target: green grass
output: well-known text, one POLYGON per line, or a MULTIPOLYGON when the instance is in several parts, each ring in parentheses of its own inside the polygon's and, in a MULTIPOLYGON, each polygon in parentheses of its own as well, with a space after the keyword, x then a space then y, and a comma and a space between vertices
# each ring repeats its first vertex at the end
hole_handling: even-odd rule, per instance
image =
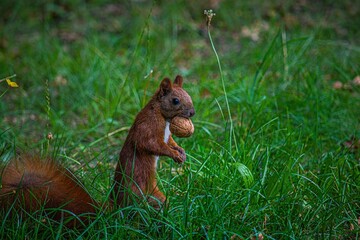
POLYGON ((338 3, 330 1, 314 4, 249 1, 221 1, 218 7, 213 8, 216 14, 211 23, 211 35, 222 69, 221 73, 207 33, 204 10, 212 7, 205 4, 185 1, 129 1, 118 5, 103 1, 78 1, 43 2, 5 1, 1 3, 0 79, 16 74, 14 80, 21 88, 9 88, 4 81, 0 83, 0 158, 4 163, 18 152, 29 152, 45 155, 50 154, 72 170, 96 199, 101 202, 106 201, 112 182, 112 176, 121 146, 136 115, 154 93, 163 77, 181 74, 185 77, 184 87, 193 98, 196 114, 194 118, 195 132, 191 138, 175 140, 187 151, 188 161, 180 167, 170 159, 162 157, 158 170, 159 184, 169 199, 169 208, 159 213, 143 205, 106 211, 84 230, 70 230, 59 224, 42 223, 42 214, 19 218, 3 215, 0 231, 0 239, 86 238, 215 239, 247 239, 261 234, 267 239, 344 239, 360 237, 360 149, 343 147, 344 143, 353 137, 360 139, 360 86, 350 82, 360 74, 360 49, 358 33, 360 5, 349 1, 338 3), (338 80, 347 87, 337 90, 332 86, 338 80), (55 136, 49 143, 45 137, 50 132, 55 136), (246 26, 253 35, 253 39, 247 37, 246 26))

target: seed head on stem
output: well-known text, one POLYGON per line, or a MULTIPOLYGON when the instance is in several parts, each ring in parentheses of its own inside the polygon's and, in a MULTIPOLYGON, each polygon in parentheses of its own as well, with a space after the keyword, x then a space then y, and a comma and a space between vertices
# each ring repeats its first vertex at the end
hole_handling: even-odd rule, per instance
POLYGON ((208 27, 210 27, 212 18, 216 15, 213 11, 214 10, 210 9, 208 10, 204 10, 204 15, 206 15, 206 22, 208 27))

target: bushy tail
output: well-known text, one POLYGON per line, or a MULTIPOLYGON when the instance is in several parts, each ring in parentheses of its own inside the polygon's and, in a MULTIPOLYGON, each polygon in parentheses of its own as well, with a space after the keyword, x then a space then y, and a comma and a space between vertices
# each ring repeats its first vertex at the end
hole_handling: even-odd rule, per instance
POLYGON ((90 196, 71 172, 58 164, 53 160, 48 159, 42 160, 37 157, 28 156, 16 159, 9 162, 3 170, 1 178, 0 201, 0 208, 4 211, 11 210, 32 212, 49 209, 63 209, 61 210, 52 211, 51 218, 58 221, 65 220, 67 226, 72 227, 78 227, 81 222, 86 224, 89 217, 89 213, 95 213, 97 208, 97 204, 90 196))

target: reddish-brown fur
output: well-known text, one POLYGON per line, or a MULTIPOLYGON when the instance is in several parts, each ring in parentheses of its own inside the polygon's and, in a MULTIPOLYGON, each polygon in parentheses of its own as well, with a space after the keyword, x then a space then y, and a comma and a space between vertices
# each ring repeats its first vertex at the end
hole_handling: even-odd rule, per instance
POLYGON ((114 179, 115 183, 113 191, 116 202, 120 205, 126 205, 132 201, 130 192, 136 193, 140 197, 144 196, 151 197, 147 199, 155 206, 158 206, 158 202, 163 203, 166 199, 164 195, 158 188, 156 180, 156 156, 168 156, 178 163, 183 163, 186 159, 185 151, 175 143, 170 133, 167 143, 164 139, 166 123, 176 116, 191 117, 195 114, 191 98, 182 88, 182 78, 177 76, 173 84, 166 78, 162 81, 158 90, 146 106, 138 114, 130 130, 126 140, 120 153, 119 161, 117 166, 114 179), (174 104, 174 99, 178 99, 179 103, 174 104))
MULTIPOLYGON (((12 207, 16 209, 22 209, 28 212, 33 212, 42 209, 55 209, 60 208, 71 212, 79 217, 82 222, 86 223, 89 216, 78 216, 82 213, 96 213, 96 204, 87 192, 68 170, 60 166, 50 159, 42 160, 38 158, 29 156, 24 157, 16 159, 10 162, 5 168, 2 175, 2 187, 0 191, 0 207, 4 209, 8 209, 12 207)), ((52 219, 59 220, 69 217, 69 213, 65 211, 55 211, 52 219)), ((66 225, 70 227, 79 225, 79 221, 75 218, 66 225)))
MULTIPOLYGON (((191 98, 182 88, 182 78, 178 75, 173 84, 167 77, 162 81, 159 89, 142 111, 138 114, 121 151, 114 178, 113 198, 118 205, 127 205, 131 200, 129 193, 133 192, 138 196, 151 196, 155 198, 148 198, 149 202, 158 207, 158 202, 163 203, 166 199, 163 193, 158 189, 156 181, 156 156, 169 156, 176 162, 180 163, 186 160, 185 152, 172 138, 170 132, 166 143, 164 138, 166 123, 176 116, 191 117, 195 114, 191 98)), ((89 217, 81 214, 95 213, 99 206, 74 177, 71 172, 61 166, 51 159, 42 160, 36 157, 25 156, 11 161, 3 170, 1 178, 0 201, 0 210, 4 211, 13 207, 17 210, 21 209, 31 213, 41 209, 60 208, 68 211, 79 217, 82 222, 86 223, 89 217)), ((67 219, 71 213, 57 210, 52 216, 55 220, 67 219)), ((70 227, 79 226, 79 220, 75 218, 66 224, 70 227)))

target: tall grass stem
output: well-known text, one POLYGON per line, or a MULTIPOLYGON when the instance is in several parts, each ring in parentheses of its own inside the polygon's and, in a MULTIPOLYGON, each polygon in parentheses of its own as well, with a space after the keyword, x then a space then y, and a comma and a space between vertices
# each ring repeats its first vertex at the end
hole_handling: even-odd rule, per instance
POLYGON ((222 82, 222 88, 224 92, 225 101, 230 125, 229 136, 229 148, 231 151, 232 147, 233 125, 232 117, 227 93, 225 84, 224 75, 222 69, 221 62, 218 54, 213 41, 210 28, 211 26, 211 20, 214 15, 215 17, 215 12, 214 14, 212 10, 205 10, 204 13, 207 17, 207 29, 208 37, 210 41, 210 44, 215 55, 220 74, 221 84, 222 82))

